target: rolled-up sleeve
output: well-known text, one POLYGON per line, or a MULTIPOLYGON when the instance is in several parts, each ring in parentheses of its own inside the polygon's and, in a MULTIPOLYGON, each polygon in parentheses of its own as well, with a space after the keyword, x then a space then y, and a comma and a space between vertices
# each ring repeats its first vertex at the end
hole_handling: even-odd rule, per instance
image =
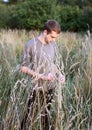
POLYGON ((25 66, 29 67, 31 63, 32 57, 32 51, 31 47, 29 43, 27 43, 24 50, 22 57, 22 61, 21 66, 25 66))

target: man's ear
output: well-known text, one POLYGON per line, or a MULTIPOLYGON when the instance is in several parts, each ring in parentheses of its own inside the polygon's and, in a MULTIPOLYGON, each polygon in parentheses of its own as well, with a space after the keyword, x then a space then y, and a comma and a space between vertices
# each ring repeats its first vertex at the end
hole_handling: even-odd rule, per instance
POLYGON ((46 29, 45 31, 44 29, 44 32, 43 32, 45 36, 48 34, 46 29))

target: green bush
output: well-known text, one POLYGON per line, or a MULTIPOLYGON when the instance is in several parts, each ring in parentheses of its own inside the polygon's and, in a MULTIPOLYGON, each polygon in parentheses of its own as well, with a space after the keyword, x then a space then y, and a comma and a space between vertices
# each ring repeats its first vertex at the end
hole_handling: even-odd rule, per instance
POLYGON ((4 5, 5 4, 0 4, 0 28, 10 28, 10 14, 12 10, 12 6, 4 5))
POLYGON ((79 21, 80 23, 79 18, 82 12, 81 8, 80 10, 78 6, 73 7, 69 6, 61 6, 60 12, 60 16, 61 24, 63 30, 74 31, 78 31, 79 25, 79 21))
POLYGON ((80 29, 82 29, 84 30, 82 31, 89 30, 92 32, 92 8, 88 7, 87 7, 83 9, 83 13, 80 19, 81 22, 80 23, 81 28, 78 30, 80 31, 80 29))
POLYGON ((43 23, 49 19, 53 19, 58 20, 61 26, 63 31, 68 31, 79 32, 79 31, 83 32, 88 30, 89 29, 92 33, 92 10, 90 6, 84 7, 85 8, 80 8, 80 6, 76 6, 73 2, 73 6, 69 5, 66 4, 66 5, 62 3, 63 4, 58 3, 57 0, 45 0, 35 0, 37 1, 31 0, 26 0, 28 1, 18 2, 15 4, 7 4, 7 5, 0 3, 0 28, 7 28, 16 29, 14 28, 22 29, 26 29, 38 30, 42 29, 43 23))
POLYGON ((37 30, 42 28, 43 22, 44 22, 48 19, 52 19, 51 18, 55 19, 55 8, 52 8, 54 6, 55 6, 55 2, 50 1, 38 0, 35 1, 33 0, 29 1, 25 1, 24 3, 22 3, 14 8, 11 14, 11 28, 22 28, 31 29, 35 29, 37 30), (51 2, 52 4, 52 7, 51 6, 51 2))
POLYGON ((65 30, 69 31, 78 32, 83 32, 89 30, 92 32, 92 21, 91 23, 92 19, 92 9, 89 7, 87 7, 83 9, 81 9, 77 6, 72 6, 74 7, 70 6, 61 6, 59 10, 60 17, 60 21, 62 29, 62 30, 67 31, 65 30))

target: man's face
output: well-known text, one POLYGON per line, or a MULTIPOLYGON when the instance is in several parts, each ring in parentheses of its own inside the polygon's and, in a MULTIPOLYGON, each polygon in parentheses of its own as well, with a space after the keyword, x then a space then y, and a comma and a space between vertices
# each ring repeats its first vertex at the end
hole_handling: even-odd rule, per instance
POLYGON ((57 38, 59 34, 56 33, 58 32, 52 31, 51 33, 47 33, 47 30, 45 33, 45 42, 47 43, 54 42, 56 38, 57 38))

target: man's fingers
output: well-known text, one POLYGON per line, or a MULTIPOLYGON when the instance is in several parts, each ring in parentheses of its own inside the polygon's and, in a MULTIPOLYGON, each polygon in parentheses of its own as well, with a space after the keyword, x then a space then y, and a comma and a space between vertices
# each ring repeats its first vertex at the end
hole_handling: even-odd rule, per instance
POLYGON ((64 83, 65 81, 65 76, 63 74, 60 78, 61 83, 64 83))

